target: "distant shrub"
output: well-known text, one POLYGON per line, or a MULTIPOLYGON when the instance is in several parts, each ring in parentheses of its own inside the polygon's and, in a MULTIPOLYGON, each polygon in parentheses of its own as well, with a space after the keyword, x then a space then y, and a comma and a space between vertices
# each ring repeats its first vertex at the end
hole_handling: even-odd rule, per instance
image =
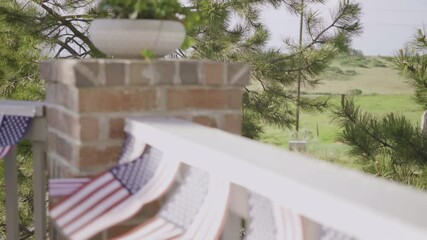
POLYGON ((383 56, 380 58, 388 62, 391 62, 395 59, 393 57, 389 56, 383 56))
POLYGON ((361 56, 363 57, 364 55, 362 51, 360 50, 354 49, 350 49, 349 54, 353 56, 361 56))
POLYGON ((347 75, 353 76, 357 74, 358 73, 354 70, 346 70, 345 73, 347 75))
POLYGON ((330 67, 329 66, 328 71, 339 74, 344 74, 343 70, 338 67, 330 67))
POLYGON ((374 67, 380 67, 384 68, 388 66, 382 61, 377 59, 373 59, 372 62, 371 66, 372 65, 374 67))
POLYGON ((375 62, 374 67, 386 68, 388 66, 386 64, 382 63, 376 63, 375 62))
POLYGON ((362 94, 362 90, 358 89, 352 89, 348 91, 347 90, 347 95, 352 96, 357 96, 362 94))
POLYGON ((356 67, 367 68, 369 67, 367 65, 363 63, 360 63, 356 65, 358 66, 356 67))

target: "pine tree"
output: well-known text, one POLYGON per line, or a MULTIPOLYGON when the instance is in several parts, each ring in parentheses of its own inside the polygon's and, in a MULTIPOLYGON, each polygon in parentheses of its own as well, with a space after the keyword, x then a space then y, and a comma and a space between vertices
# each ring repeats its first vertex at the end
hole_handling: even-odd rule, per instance
MULTIPOLYGON (((309 5, 316 3, 324 4, 324 0, 305 0, 306 5, 302 5, 300 0, 193 0, 191 8, 199 11, 206 22, 188 34, 193 37, 194 47, 188 51, 178 51, 176 56, 225 61, 248 63, 252 68, 251 78, 256 83, 256 87, 247 87, 244 96, 244 114, 243 131, 246 136, 256 139, 262 131, 262 126, 264 122, 291 129, 295 124, 296 97, 295 92, 297 79, 304 79, 303 86, 314 87, 319 83, 318 75, 328 66, 329 62, 337 52, 347 50, 351 37, 360 32, 359 16, 361 11, 359 5, 349 0, 342 0, 328 23, 324 22, 315 11, 310 10, 309 5), (286 40, 287 53, 282 53, 278 47, 270 48, 266 46, 269 35, 268 29, 260 20, 260 8, 266 5, 277 7, 285 5, 289 14, 303 14, 305 38, 301 45, 290 39, 286 40), (237 16, 237 23, 232 19, 237 16)), ((62 0, 20 0, 18 1, 1 1, 0 6, 0 55, 0 97, 38 100, 43 98, 43 88, 38 75, 36 61, 46 55, 56 58, 69 58, 100 57, 104 56, 91 42, 86 31, 91 20, 104 14, 95 9, 97 0, 66 1, 62 0)), ((28 145, 23 148, 21 175, 21 194, 23 198, 21 213, 21 236, 26 239, 31 235, 31 194, 29 176, 31 172, 29 161, 28 145)), ((325 99, 301 97, 298 103, 302 111, 316 110, 323 111, 327 105, 325 99)), ((0 234, 4 229, 0 222, 0 234)))
POLYGON ((101 57, 106 56, 93 45, 88 36, 88 24, 96 17, 103 14, 96 9, 97 0, 81 0, 77 1, 53 0, 23 0, 8 4, 0 5, 0 13, 3 17, 2 21, 6 23, 10 26, 18 27, 24 29, 28 35, 35 36, 42 40, 41 44, 44 51, 48 51, 50 56, 54 58, 82 58, 90 56, 95 57, 101 57))
MULTIPOLYGON (((347 0, 341 1, 327 25, 317 12, 310 9, 310 4, 324 3, 324 0, 311 0, 304 2, 294 0, 288 1, 255 1, 251 0, 231 1, 217 1, 201 0, 192 2, 202 15, 202 19, 209 19, 209 24, 203 25, 192 33, 195 43, 193 50, 188 56, 193 58, 248 63, 251 67, 251 78, 256 87, 247 87, 244 96, 243 114, 244 112, 243 134, 251 138, 258 138, 262 130, 263 123, 271 124, 290 129, 295 126, 295 117, 297 105, 304 111, 324 111, 327 106, 327 99, 322 98, 300 97, 295 94, 298 79, 303 79, 303 85, 307 88, 314 88, 320 82, 318 75, 323 72, 337 52, 348 51, 351 37, 360 33, 361 28, 359 20, 361 10, 359 5, 347 0), (269 4, 275 7, 286 5, 290 14, 302 14, 304 18, 304 31, 306 38, 302 39, 301 44, 290 39, 285 40, 288 53, 282 53, 277 46, 269 49, 266 45, 269 38, 268 28, 260 20, 260 7, 269 4), (235 24, 232 20, 237 15, 239 20, 235 24)), ((181 57, 185 57, 185 53, 181 53, 181 57)))
MULTIPOLYGON (((37 74, 37 62, 40 58, 40 51, 37 47, 41 42, 37 35, 35 36, 27 31, 27 29, 19 25, 17 26, 8 24, 5 20, 5 16, 0 14, 0 98, 4 98, 26 100, 39 100, 43 98, 43 86, 37 74)), ((6 7, 15 10, 19 8, 19 5, 12 2, 5 1, 0 3, 0 8, 6 7)), ((26 9, 25 12, 32 10, 30 9, 26 9)))
MULTIPOLYGON (((383 117, 364 112, 350 99, 345 101, 341 107, 337 107, 334 111, 334 116, 344 130, 337 136, 340 141, 351 146, 351 153, 361 159, 365 170, 380 176, 422 188, 427 188, 427 135, 423 134, 419 126, 413 124, 405 117, 394 113, 390 113, 383 117)), ((422 107, 427 108, 427 57, 426 53, 427 47, 425 33, 420 30, 417 34, 415 40, 404 49, 400 51, 394 60, 394 65, 401 75, 405 77, 415 90, 414 98, 422 107)))
MULTIPOLYGON (((317 12, 310 9, 311 4, 324 4, 324 0, 259 0, 236 0, 224 1, 202 0, 192 0, 190 8, 198 10, 206 22, 189 34, 193 37, 194 45, 192 51, 178 51, 177 56, 195 58, 248 63, 252 68, 251 79, 257 83, 255 88, 247 88, 244 97, 244 135, 255 139, 262 131, 262 126, 264 122, 287 128, 294 128, 296 103, 302 111, 316 110, 321 111, 325 110, 327 103, 326 99, 317 98, 299 97, 295 95, 296 85, 299 78, 303 78, 303 86, 309 88, 315 87, 319 82, 318 75, 328 66, 329 62, 338 51, 347 50, 351 37, 360 32, 359 18, 361 9, 359 5, 349 0, 340 0, 340 4, 327 24, 317 12), (288 38, 286 44, 288 53, 284 54, 279 50, 281 46, 270 48, 266 46, 269 35, 268 29, 260 20, 260 8, 267 5, 278 7, 285 5, 289 14, 303 14, 305 38, 301 45, 288 38), (237 23, 233 23, 233 18, 237 19, 237 23)), ((38 11, 26 12, 3 7, 0 10, 9 24, 17 24, 26 26, 29 33, 42 36, 44 44, 51 47, 55 57, 79 57, 92 56, 97 57, 102 55, 90 41, 87 37, 87 25, 95 17, 102 15, 93 5, 97 2, 93 0, 72 1, 36 0, 27 0, 25 6, 37 7, 38 11)))
MULTIPOLYGON (((36 34, 32 34, 24 25, 10 25, 5 19, 7 16, 0 14, 0 99, 31 100, 42 100, 44 97, 44 89, 43 84, 38 75, 38 68, 37 61, 42 57, 42 52, 39 47, 43 40, 36 34)), ((20 230, 21 239, 30 239, 33 234, 32 187, 32 168, 31 147, 29 142, 24 142, 19 145, 18 150, 19 154, 17 159, 18 163, 19 202, 18 203, 19 208, 20 230)), ((1 1, 0 8, 7 8, 14 11, 21 11, 26 14, 30 14, 33 9, 29 8, 21 9, 21 6, 11 1, 1 1)), ((0 214, 2 217, 0 220, 0 236, 6 236, 5 229, 5 208, 4 204, 0 204, 0 214)), ((0 168, 0 179, 3 181, 4 168, 3 161, 1 161, 0 168)), ((4 203, 5 199, 5 191, 0 191, 0 202, 4 203)))

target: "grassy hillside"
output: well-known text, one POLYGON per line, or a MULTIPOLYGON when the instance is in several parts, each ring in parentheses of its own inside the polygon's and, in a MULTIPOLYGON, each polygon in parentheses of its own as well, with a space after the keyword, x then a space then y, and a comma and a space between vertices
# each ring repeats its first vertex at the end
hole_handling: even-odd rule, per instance
MULTIPOLYGON (((322 77, 324 80, 322 85, 316 89, 311 91, 307 90, 304 94, 315 95, 321 94, 331 96, 330 105, 339 106, 340 100, 339 94, 347 94, 347 96, 355 99, 356 104, 360 105, 363 110, 378 114, 385 114, 391 112, 397 112, 407 117, 415 124, 419 124, 421 114, 424 110, 413 100, 412 88, 406 83, 405 79, 401 78, 393 68, 389 58, 385 57, 357 57, 341 56, 336 59, 322 77), (352 96, 348 96, 354 89, 358 89, 358 95, 352 96)), ((359 169, 359 165, 355 162, 355 158, 347 154, 348 146, 336 141, 336 135, 340 130, 336 123, 332 122, 331 111, 323 113, 303 113, 301 119, 301 132, 309 141, 308 154, 312 156, 359 169)), ((265 126, 265 132, 260 139, 264 142, 287 148, 292 135, 291 131, 282 129, 272 126, 265 126)))
POLYGON ((370 57, 348 56, 341 56, 336 59, 333 62, 321 79, 324 80, 322 84, 314 90, 308 93, 323 93, 344 94, 353 89, 361 89, 363 94, 381 94, 385 95, 400 94, 411 94, 414 90, 406 84, 406 80, 399 76, 396 70, 394 70, 391 61, 389 57, 370 57))

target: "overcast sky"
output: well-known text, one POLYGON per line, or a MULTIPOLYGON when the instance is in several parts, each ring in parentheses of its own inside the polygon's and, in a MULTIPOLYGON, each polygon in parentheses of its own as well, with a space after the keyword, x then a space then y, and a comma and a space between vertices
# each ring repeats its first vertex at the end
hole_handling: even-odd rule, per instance
MULTIPOLYGON (((361 3, 363 16, 361 18, 363 25, 363 33, 353 41, 353 48, 362 50, 365 55, 392 55, 406 43, 414 34, 417 28, 427 28, 427 0, 355 0, 361 3)), ((266 9, 263 13, 263 19, 272 32, 272 37, 270 41, 270 46, 281 46, 282 39, 290 36, 293 37, 298 37, 298 18, 289 14, 283 9, 276 10, 270 9, 266 9)), ((329 17, 329 12, 328 7, 320 7, 322 13, 325 17, 329 17)), ((335 6, 340 0, 328 0, 327 6, 335 6)))

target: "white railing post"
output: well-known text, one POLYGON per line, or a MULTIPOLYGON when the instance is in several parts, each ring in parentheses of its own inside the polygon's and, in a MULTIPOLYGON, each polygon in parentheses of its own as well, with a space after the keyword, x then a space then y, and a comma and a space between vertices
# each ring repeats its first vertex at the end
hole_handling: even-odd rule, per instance
POLYGON ((5 177, 6 199, 6 235, 7 239, 19 239, 19 222, 18 199, 18 172, 16 159, 17 153, 15 145, 6 156, 4 160, 5 162, 5 177))
POLYGON ((34 235, 36 240, 42 240, 47 239, 46 234, 47 234, 46 223, 46 192, 46 141, 46 120, 44 117, 36 116, 33 121, 32 126, 27 136, 32 142, 33 166, 33 189, 34 223, 35 231, 34 235))
POLYGON ((231 185, 230 193, 229 208, 228 215, 226 219, 223 233, 222 238, 224 240, 228 240, 241 239, 242 221, 243 219, 247 219, 248 207, 248 195, 247 190, 235 184, 231 185))
POLYGON ((45 150, 44 152, 45 145, 40 142, 33 142, 33 191, 34 217, 35 235, 35 239, 40 240, 46 239, 46 178, 45 173, 46 175, 45 150))
MULTIPOLYGON (((13 115, 34 117, 29 130, 25 138, 32 141, 33 147, 33 188, 34 192, 33 197, 34 211, 35 240, 46 240, 46 166, 45 148, 46 140, 46 120, 44 117, 44 103, 40 102, 8 101, 0 101, 0 108, 5 115, 13 115)), ((6 233, 7 239, 20 239, 19 225, 18 188, 19 190, 18 182, 17 149, 17 143, 4 158, 5 170, 6 202, 6 233)))

